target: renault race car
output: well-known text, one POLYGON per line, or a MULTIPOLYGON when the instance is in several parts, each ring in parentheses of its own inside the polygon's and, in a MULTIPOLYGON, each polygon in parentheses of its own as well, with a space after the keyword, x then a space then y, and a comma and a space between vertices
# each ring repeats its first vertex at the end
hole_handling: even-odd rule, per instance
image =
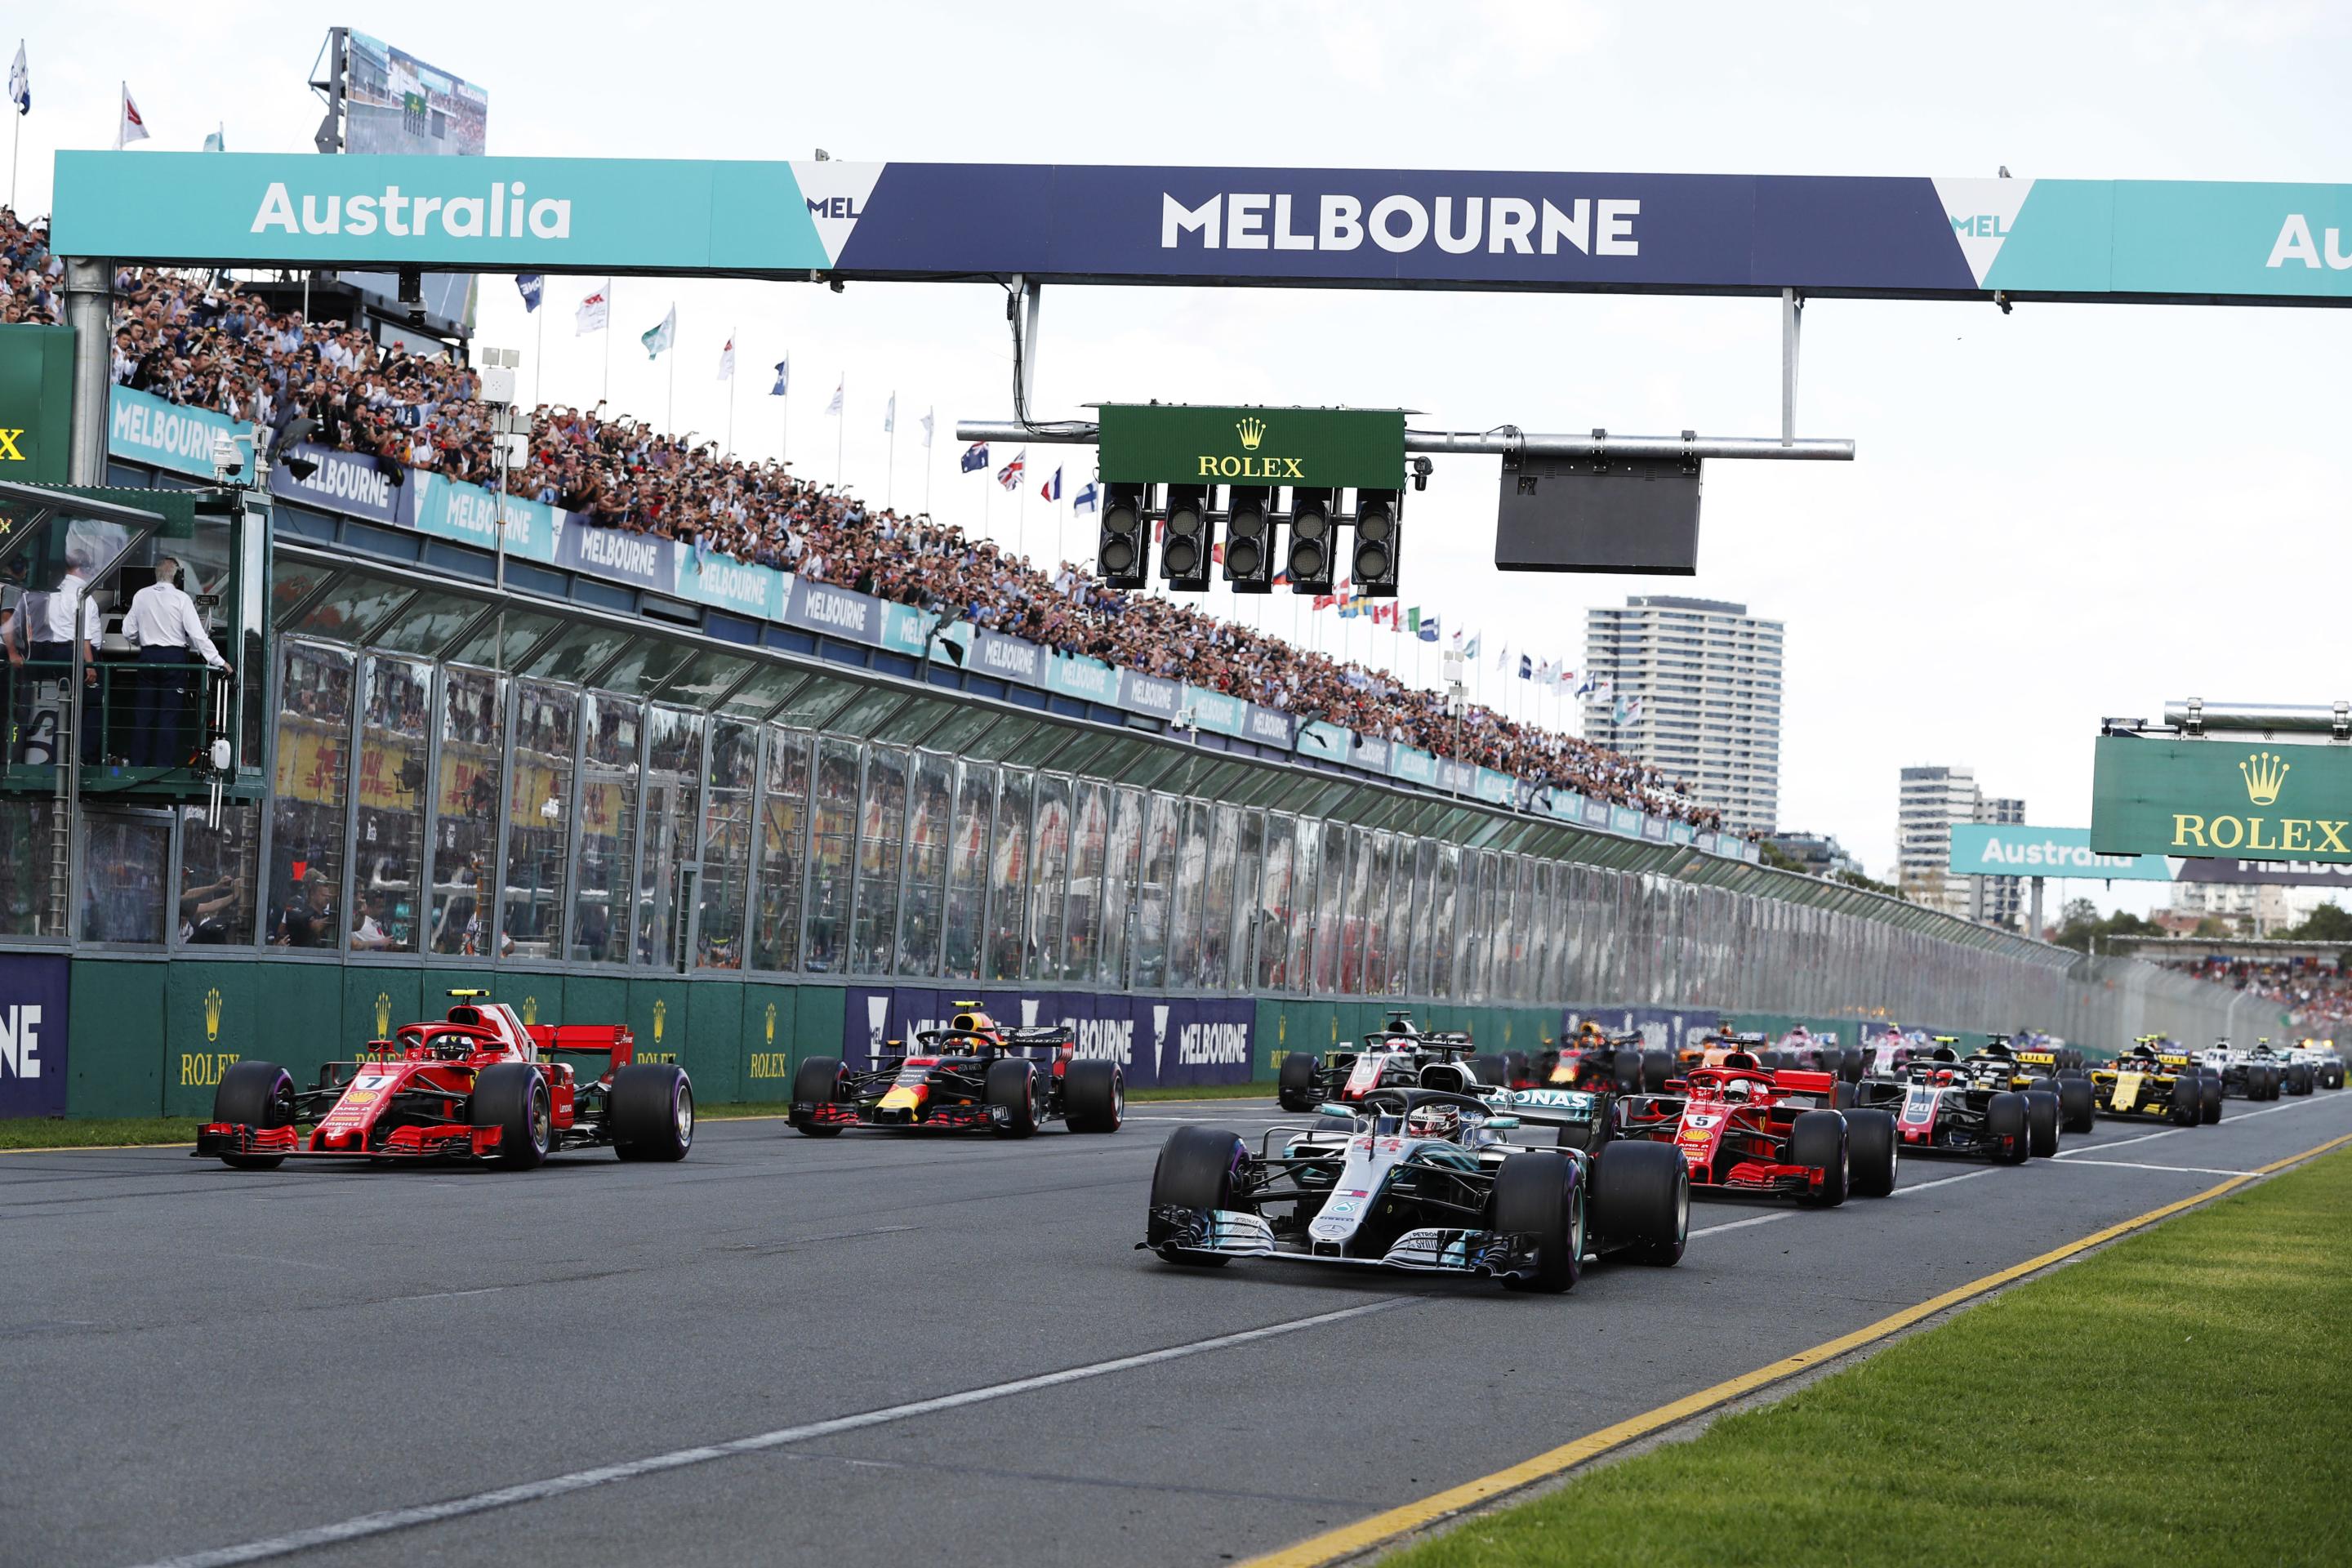
POLYGON ((789 1124, 806 1136, 832 1137, 851 1127, 904 1130, 987 1131, 1009 1138, 1026 1138, 1045 1123, 1062 1120, 1073 1132, 1109 1133, 1118 1131, 1124 1119, 1123 1073, 1116 1061, 1076 1058, 1072 1031, 1066 1026, 1012 1027, 999 1025, 974 1003, 960 1003, 950 1027, 920 1032, 916 1051, 890 1050, 868 1070, 854 1071, 836 1058, 808 1058, 795 1071, 789 1124))
POLYGON ((1694 1191, 1785 1195, 1822 1207, 1841 1205, 1848 1195, 1886 1196, 1895 1190, 1899 1153, 1893 1116, 1879 1109, 1842 1111, 1834 1106, 1841 1082, 1832 1073, 1790 1068, 1766 1069, 1746 1052, 1729 1053, 1721 1065, 1692 1068, 1678 1082, 1679 1091, 1629 1097, 1616 1110, 1615 1131, 1620 1138, 1650 1141, 1679 1149, 1688 1162, 1694 1191))
MULTIPOLYGON (((2017 1037, 1993 1036, 1982 1050, 1965 1058, 1961 1065, 1970 1077, 2030 1095, 2053 1095, 2058 1102, 2056 1131, 2049 1134, 2047 1149, 2037 1143, 2032 1153, 2040 1157, 2056 1152, 2057 1134, 2088 1132, 2095 1126, 2095 1096, 2086 1074, 2079 1068, 2060 1065, 2063 1053, 2049 1047, 2030 1051, 2017 1048, 2017 1037)), ((2036 1111, 2029 1101, 2029 1142, 2040 1136, 2036 1111)))
POLYGON ((2331 1040, 2305 1038, 2286 1053, 2293 1063, 2308 1066, 2313 1069, 2315 1087, 2334 1090, 2343 1089, 2346 1083, 2346 1064, 2331 1040))
POLYGON ((2062 1120, 2061 1100, 2056 1092, 2017 1089, 2017 1062, 2004 1053, 1981 1053, 1964 1063, 1951 1037, 1938 1037, 1932 1051, 1913 1056, 1897 1076, 1869 1075, 1850 1091, 1855 1107, 1892 1112, 1902 1145, 1912 1152, 1984 1156, 1999 1163, 2015 1164, 2057 1152, 2062 1120))
POLYGON ((1416 1088, 1379 1087, 1350 1102, 1324 1104, 1320 1127, 1276 1127, 1261 1135, 1255 1150, 1236 1132, 1205 1126, 1181 1127, 1163 1147, 1154 1171, 1145 1239, 1137 1245, 1178 1266, 1218 1267, 1236 1258, 1261 1258, 1494 1278, 1512 1289, 1559 1293, 1575 1285, 1587 1257, 1616 1255, 1659 1267, 1678 1262, 1687 1238, 1689 1179, 1681 1152, 1670 1145, 1609 1139, 1606 1095, 1544 1089, 1475 1095, 1416 1088), (1512 1143, 1505 1135, 1525 1123, 1559 1127, 1559 1148, 1512 1143))
MULTIPOLYGON (((2163 1121, 2179 1127, 2196 1127, 2205 1121, 2208 1102, 2204 1078, 2186 1054, 2166 1042, 2159 1046, 2156 1037, 2144 1037, 2111 1063, 2090 1069, 2098 1114, 2116 1118, 2163 1121)), ((2220 1101, 2217 1083, 2210 1103, 2216 1108, 2220 1101)))
POLYGON ((1304 1114, 1328 1101, 1355 1102, 1376 1088, 1432 1088, 1475 1094, 1482 1085, 1503 1086, 1511 1073, 1505 1057, 1478 1055, 1469 1035, 1452 1032, 1423 1033, 1415 1027, 1408 1012, 1393 1011, 1382 1029, 1363 1036, 1360 1047, 1321 1055, 1294 1051, 1286 1056, 1278 1068, 1277 1098, 1282 1110, 1304 1114))
POLYGON ((241 1169, 269 1169, 298 1157, 472 1162, 513 1170, 528 1170, 565 1150, 610 1146, 623 1161, 681 1160, 691 1146, 696 1114, 690 1080, 676 1065, 634 1062, 634 1036, 625 1026, 526 1025, 510 1005, 486 1001, 487 991, 462 989, 443 1020, 404 1025, 392 1038, 371 1041, 355 1059, 323 1064, 315 1087, 298 1090, 286 1068, 252 1058, 232 1064, 216 1088, 213 1118, 198 1132, 195 1154, 241 1169), (600 1058, 603 1072, 583 1083, 568 1056, 600 1058))

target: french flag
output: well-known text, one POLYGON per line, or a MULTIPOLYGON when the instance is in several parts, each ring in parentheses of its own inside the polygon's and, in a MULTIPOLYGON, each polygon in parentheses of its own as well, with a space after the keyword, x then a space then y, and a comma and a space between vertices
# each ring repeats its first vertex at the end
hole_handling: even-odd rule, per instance
POLYGON ((1062 497, 1063 470, 1057 467, 1049 479, 1041 486, 1041 497, 1047 501, 1058 501, 1062 497))

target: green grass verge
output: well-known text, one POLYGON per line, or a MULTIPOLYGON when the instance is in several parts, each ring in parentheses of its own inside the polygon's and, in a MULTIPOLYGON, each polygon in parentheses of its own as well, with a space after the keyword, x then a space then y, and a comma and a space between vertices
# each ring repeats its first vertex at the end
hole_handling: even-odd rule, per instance
POLYGON ((2336 1462, 2352 1445, 2352 1378, 2338 1340, 2352 1313, 2352 1152, 2322 1159, 1997 1297, 1770 1405, 1719 1420, 1700 1436, 1592 1473, 1547 1496, 1467 1523, 1388 1561, 1410 1568, 1543 1564, 2340 1564, 2352 1560, 2352 1505, 2336 1462))
POLYGON ((163 1118, 61 1120, 34 1118, 0 1121, 0 1151, 133 1144, 193 1143, 200 1121, 194 1119, 163 1118))

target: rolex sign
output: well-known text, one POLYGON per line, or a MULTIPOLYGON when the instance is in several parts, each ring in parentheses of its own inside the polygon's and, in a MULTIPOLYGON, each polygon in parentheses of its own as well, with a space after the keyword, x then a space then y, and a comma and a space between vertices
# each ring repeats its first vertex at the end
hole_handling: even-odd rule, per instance
POLYGON ((1099 411, 1100 474, 1111 482, 1229 484, 1397 489, 1404 484, 1404 415, 1397 410, 1106 405, 1099 411))
POLYGON ((2352 749, 2336 745, 2105 736, 2096 741, 2091 848, 2100 854, 2148 854, 2256 860, 2352 861, 2352 749))
POLYGON ((0 325, 0 479, 47 484, 69 483, 69 449, 73 331, 64 326, 0 325))

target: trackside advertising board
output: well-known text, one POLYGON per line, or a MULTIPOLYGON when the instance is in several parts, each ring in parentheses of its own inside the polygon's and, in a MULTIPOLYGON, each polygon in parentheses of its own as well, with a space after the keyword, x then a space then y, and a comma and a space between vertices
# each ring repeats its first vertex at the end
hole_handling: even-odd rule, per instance
POLYGON ((962 1002, 979 995, 983 1011, 1007 1027, 1066 1024, 1074 1033, 1076 1057, 1118 1061, 1128 1089, 1253 1081, 1255 1047, 1255 1001, 1252 998, 1160 997, 1083 993, 1024 993, 991 988, 977 992, 895 987, 850 989, 845 1007, 842 1059, 853 1068, 868 1068, 897 1039, 912 1049, 920 1032, 948 1027, 962 1002))
POLYGON ((2103 853, 2173 855, 2329 863, 2352 861, 2352 747, 2103 736, 2095 743, 2091 847, 2103 853))
POLYGON ((1133 405, 1105 405, 1098 410, 1101 477, 1107 480, 1385 488, 1402 488, 1404 469, 1404 415, 1399 411, 1133 405))
POLYGON ((68 151, 56 155, 53 244, 60 255, 198 263, 520 271, 710 273, 917 279, 1023 274, 1040 280, 1773 294, 1787 287, 1831 296, 2058 298, 2089 300, 2352 302, 2352 185, 2307 184, 1533 172, 587 159, 68 151))
POLYGON ((2173 879, 2169 865, 2162 855, 2104 856, 2091 850, 2089 829, 1956 823, 1951 828, 1948 867, 1951 873, 1961 875, 2161 880, 2173 879))
POLYGON ((67 1111, 69 958, 63 954, 0 953, 0 1119, 63 1116, 67 1111))

